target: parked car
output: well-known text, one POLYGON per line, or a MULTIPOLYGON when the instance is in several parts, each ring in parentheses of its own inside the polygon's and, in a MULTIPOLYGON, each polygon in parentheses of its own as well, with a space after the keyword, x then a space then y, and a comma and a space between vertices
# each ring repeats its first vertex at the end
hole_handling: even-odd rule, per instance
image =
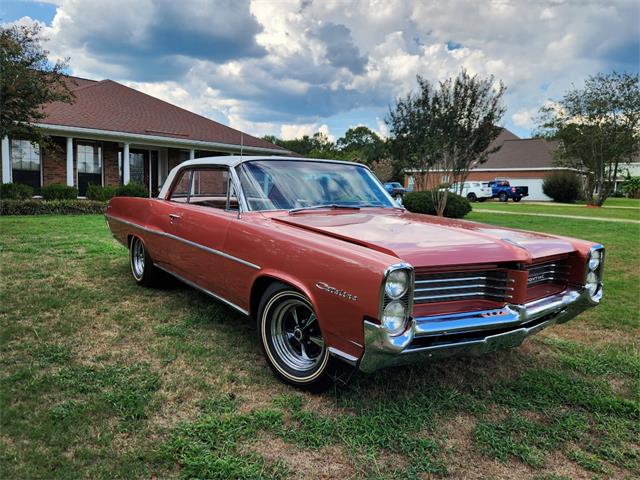
POLYGON ((488 183, 492 189, 492 197, 497 198, 502 202, 507 202, 510 198, 515 202, 519 202, 524 197, 528 196, 528 186, 511 186, 508 180, 497 179, 488 183))
POLYGON ((404 195, 406 193, 406 189, 398 182, 385 182, 384 186, 388 193, 396 200, 401 202, 404 195))
POLYGON ((129 249, 131 274, 138 284, 148 286, 162 281, 164 271, 257 321, 257 334, 267 362, 279 378, 296 386, 318 389, 326 387, 339 373, 354 367, 369 373, 383 367, 518 346, 527 337, 555 323, 563 323, 599 303, 603 293, 602 282, 604 247, 592 242, 411 213, 397 206, 368 167, 355 163, 284 157, 248 157, 226 156, 185 161, 171 171, 157 198, 114 197, 107 206, 106 219, 114 237, 129 249))
POLYGON ((464 196, 471 202, 477 202, 475 201, 483 202, 488 199, 492 198, 492 190, 488 183, 469 181, 467 181, 462 183, 462 192, 459 183, 455 183, 450 186, 449 190, 453 193, 464 196))

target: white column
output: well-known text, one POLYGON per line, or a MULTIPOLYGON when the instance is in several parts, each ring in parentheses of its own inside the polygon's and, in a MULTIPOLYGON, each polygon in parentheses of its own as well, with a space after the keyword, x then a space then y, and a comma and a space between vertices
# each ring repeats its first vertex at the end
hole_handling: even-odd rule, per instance
POLYGON ((7 136, 3 136, 1 143, 2 165, 2 183, 11 183, 11 164, 9 144, 9 140, 7 136))
POLYGON ((123 184, 128 184, 130 180, 130 170, 129 147, 129 143, 124 143, 123 150, 122 162, 123 178, 123 184))
POLYGON ((190 149, 189 154, 189 159, 191 160, 195 159, 195 149, 191 148, 193 149, 190 149))
POLYGON ((66 181, 68 186, 74 186, 74 164, 73 137, 67 137, 66 142, 66 181))

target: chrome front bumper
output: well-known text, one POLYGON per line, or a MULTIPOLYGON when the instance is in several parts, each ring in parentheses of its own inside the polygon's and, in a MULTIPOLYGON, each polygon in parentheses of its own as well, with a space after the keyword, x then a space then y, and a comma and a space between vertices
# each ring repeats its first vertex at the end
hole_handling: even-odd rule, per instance
POLYGON ((602 285, 593 299, 585 289, 568 289, 561 293, 522 305, 508 304, 499 309, 414 318, 411 319, 405 332, 396 336, 391 336, 379 325, 368 321, 364 322, 365 350, 359 364, 360 371, 371 372, 386 367, 454 356, 475 355, 518 346, 529 336, 554 323, 564 323, 585 310, 598 304, 602 296, 602 285))

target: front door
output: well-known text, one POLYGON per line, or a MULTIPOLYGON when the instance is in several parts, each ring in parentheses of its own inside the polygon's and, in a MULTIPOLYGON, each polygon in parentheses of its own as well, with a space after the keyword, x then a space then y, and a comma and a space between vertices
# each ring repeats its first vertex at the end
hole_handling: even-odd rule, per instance
POLYGON ((135 182, 148 188, 148 183, 146 180, 146 166, 148 162, 149 152, 148 150, 131 149, 129 154, 130 170, 130 182, 135 182))
POLYGON ((167 232, 174 237, 173 246, 167 257, 175 273, 224 298, 228 294, 225 280, 231 260, 225 255, 224 248, 226 237, 230 222, 237 220, 237 210, 228 209, 227 192, 229 173, 226 168, 208 168, 183 170, 169 198, 170 206, 168 215, 170 222, 167 232))

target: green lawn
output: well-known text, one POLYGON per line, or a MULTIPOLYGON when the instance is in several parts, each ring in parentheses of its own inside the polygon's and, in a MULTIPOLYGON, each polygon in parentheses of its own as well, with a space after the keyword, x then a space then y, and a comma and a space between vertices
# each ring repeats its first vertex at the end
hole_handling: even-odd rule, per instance
POLYGON ((472 212, 471 220, 582 237, 606 244, 606 299, 602 306, 566 324, 549 329, 517 349, 477 358, 456 359, 356 376, 350 385, 320 396, 293 390, 274 379, 260 354, 254 325, 236 313, 177 282, 159 290, 138 288, 129 276, 126 250, 112 239, 101 216, 31 217, 0 217, 1 295, 0 478, 496 478, 543 479, 576 478, 637 478, 640 474, 640 225, 472 212))
POLYGON ((586 217, 609 218, 640 221, 640 200, 620 199, 612 199, 608 199, 604 208, 590 207, 580 204, 569 205, 563 204, 550 204, 539 202, 524 202, 516 203, 511 201, 507 202, 487 201, 480 203, 473 203, 471 208, 478 209, 528 213, 540 213, 558 215, 566 215, 586 217), (609 203, 614 200, 618 201, 614 203, 609 203))

